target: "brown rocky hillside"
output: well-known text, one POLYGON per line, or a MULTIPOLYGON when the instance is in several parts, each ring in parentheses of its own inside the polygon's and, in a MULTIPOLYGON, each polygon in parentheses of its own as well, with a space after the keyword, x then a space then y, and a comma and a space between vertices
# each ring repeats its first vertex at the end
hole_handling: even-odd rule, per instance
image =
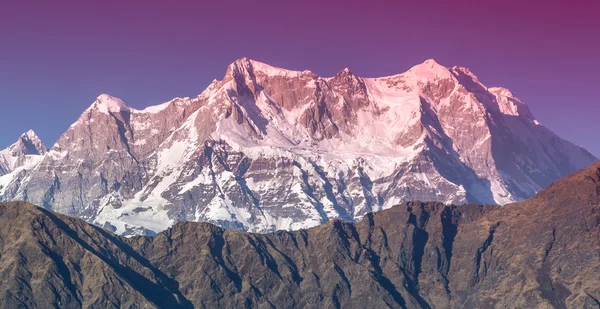
POLYGON ((438 203, 410 202, 367 216, 358 223, 331 222, 306 230, 257 234, 227 231, 207 223, 181 222, 154 237, 121 238, 81 220, 54 213, 23 202, 0 203, 0 307, 6 308, 367 308, 600 308, 600 161, 592 166, 555 182, 531 199, 501 207, 476 205, 448 206, 438 203))

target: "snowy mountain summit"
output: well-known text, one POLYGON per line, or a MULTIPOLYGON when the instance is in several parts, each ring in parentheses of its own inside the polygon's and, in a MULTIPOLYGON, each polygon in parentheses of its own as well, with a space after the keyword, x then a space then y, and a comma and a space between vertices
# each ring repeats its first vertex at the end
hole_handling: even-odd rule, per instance
MULTIPOLYGON (((5 192, 8 184, 15 179, 23 177, 27 174, 27 171, 38 163, 48 151, 34 131, 30 130, 21 135, 16 142, 5 149, 0 150, 0 196, 11 195, 5 192)), ((13 192, 19 188, 12 187, 13 192)))
POLYGON ((136 111, 121 100, 107 95, 100 95, 48 152, 38 151, 42 158, 17 177, 5 178, 0 200, 22 199, 63 213, 80 217, 121 234, 149 233, 159 231, 180 220, 207 221, 227 228, 260 232, 311 227, 332 219, 356 220, 369 212, 388 208, 402 201, 415 200, 460 203, 470 202, 504 204, 530 197, 553 181, 597 161, 590 153, 558 137, 538 122, 524 103, 505 88, 485 86, 471 71, 462 67, 447 68, 430 59, 401 74, 378 78, 362 78, 345 69, 331 77, 320 77, 309 71, 290 71, 244 58, 231 63, 222 80, 215 80, 196 98, 177 98, 160 105, 136 111))

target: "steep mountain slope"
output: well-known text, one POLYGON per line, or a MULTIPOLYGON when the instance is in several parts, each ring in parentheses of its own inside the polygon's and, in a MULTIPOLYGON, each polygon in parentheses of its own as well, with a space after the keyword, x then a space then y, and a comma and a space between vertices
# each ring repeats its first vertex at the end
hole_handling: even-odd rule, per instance
POLYGON ((2 223, 0 227, 1 242, 0 271, 3 278, 0 283, 0 303, 2 308, 128 308, 169 307, 176 308, 182 304, 182 297, 175 283, 133 250, 122 240, 96 226, 90 225, 81 220, 57 214, 29 204, 17 202, 13 203, 0 204, 0 216, 2 223))
POLYGON ((430 59, 399 75, 380 78, 360 78, 346 68, 331 78, 322 78, 309 71, 288 71, 244 58, 231 64, 222 80, 216 80, 196 98, 181 98, 143 110, 134 110, 117 98, 102 94, 62 136, 40 163, 22 179, 11 182, 1 200, 21 199, 110 228, 120 233, 142 233, 147 230, 160 231, 180 220, 206 221, 231 229, 264 232, 280 229, 296 229, 314 226, 332 219, 358 220, 368 212, 381 210, 403 201, 424 200, 452 203, 474 202, 504 204, 530 197, 554 180, 594 162, 595 158, 585 150, 559 138, 534 119, 526 105, 504 88, 486 88, 466 67, 445 68, 430 59))
POLYGON ((592 166, 554 183, 533 198, 504 207, 475 205, 447 206, 440 203, 409 202, 377 213, 369 213, 358 223, 330 222, 308 230, 255 234, 225 230, 207 223, 181 222, 154 237, 121 238, 92 225, 21 202, 0 204, 0 272, 3 276, 0 299, 3 308, 14 308, 24 305, 33 308, 59 306, 63 308, 135 308, 148 306, 178 308, 216 308, 249 307, 255 308, 330 307, 356 308, 373 307, 408 308, 597 308, 600 303, 600 161, 592 166))

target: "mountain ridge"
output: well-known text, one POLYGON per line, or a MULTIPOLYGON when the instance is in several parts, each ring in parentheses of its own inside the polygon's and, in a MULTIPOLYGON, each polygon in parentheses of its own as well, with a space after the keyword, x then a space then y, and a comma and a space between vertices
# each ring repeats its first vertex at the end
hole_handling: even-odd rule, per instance
POLYGON ((0 298, 3 308, 15 308, 24 304, 31 308, 60 306, 64 308, 111 308, 168 307, 172 308, 289 307, 313 306, 355 308, 378 306, 394 308, 597 308, 600 295, 598 282, 600 254, 600 160, 590 166, 553 183, 534 197, 505 207, 494 205, 445 205, 441 203, 409 202, 378 212, 367 214, 361 221, 352 223, 336 220, 305 230, 257 234, 226 230, 209 223, 179 222, 156 236, 119 237, 83 221, 22 202, 0 203, 0 272, 3 276, 0 298))
POLYGON ((429 59, 404 73, 380 78, 361 78, 345 68, 332 77, 322 78, 309 71, 288 71, 242 57, 229 66, 222 80, 215 80, 196 98, 177 98, 157 106, 136 110, 110 95, 101 95, 69 128, 36 166, 26 174, 9 180, 0 200, 22 199, 105 226, 122 234, 150 230, 157 232, 180 220, 208 221, 232 229, 263 232, 281 229, 296 229, 317 225, 332 219, 359 220, 365 213, 384 209, 406 200, 428 200, 459 204, 469 202, 506 204, 532 196, 552 181, 590 164, 597 159, 588 152, 560 138, 537 122, 525 104, 506 89, 485 87, 466 67, 446 68, 429 59))

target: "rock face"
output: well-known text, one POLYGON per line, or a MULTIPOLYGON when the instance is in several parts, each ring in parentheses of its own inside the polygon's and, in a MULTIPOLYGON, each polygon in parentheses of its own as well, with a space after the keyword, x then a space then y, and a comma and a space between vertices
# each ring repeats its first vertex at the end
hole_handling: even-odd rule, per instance
POLYGON ((360 78, 346 68, 331 78, 322 78, 309 71, 288 71, 244 58, 231 64, 222 80, 216 80, 196 98, 180 98, 142 110, 134 110, 117 98, 102 94, 60 138, 38 164, 24 175, 6 180, 0 200, 25 200, 58 212, 79 217, 119 233, 131 234, 161 231, 180 220, 210 222, 229 229, 263 232, 285 229, 292 230, 315 226, 333 219, 356 221, 369 212, 383 210, 403 201, 424 200, 451 203, 481 203, 504 204, 528 198, 553 181, 597 160, 586 151, 556 136, 537 121, 525 105, 507 89, 485 87, 469 69, 460 67, 446 68, 430 59, 402 74, 379 78, 360 78))
POLYGON ((350 308, 599 308, 600 298, 600 161, 594 165, 552 184, 533 198, 503 207, 474 205, 448 206, 438 203, 408 202, 377 213, 369 213, 358 223, 346 223, 336 220, 308 230, 255 234, 224 230, 208 223, 180 222, 154 237, 122 238, 93 225, 22 202, 0 203, 0 301, 2 308, 49 308, 150 308, 291 308, 295 307, 350 308))

